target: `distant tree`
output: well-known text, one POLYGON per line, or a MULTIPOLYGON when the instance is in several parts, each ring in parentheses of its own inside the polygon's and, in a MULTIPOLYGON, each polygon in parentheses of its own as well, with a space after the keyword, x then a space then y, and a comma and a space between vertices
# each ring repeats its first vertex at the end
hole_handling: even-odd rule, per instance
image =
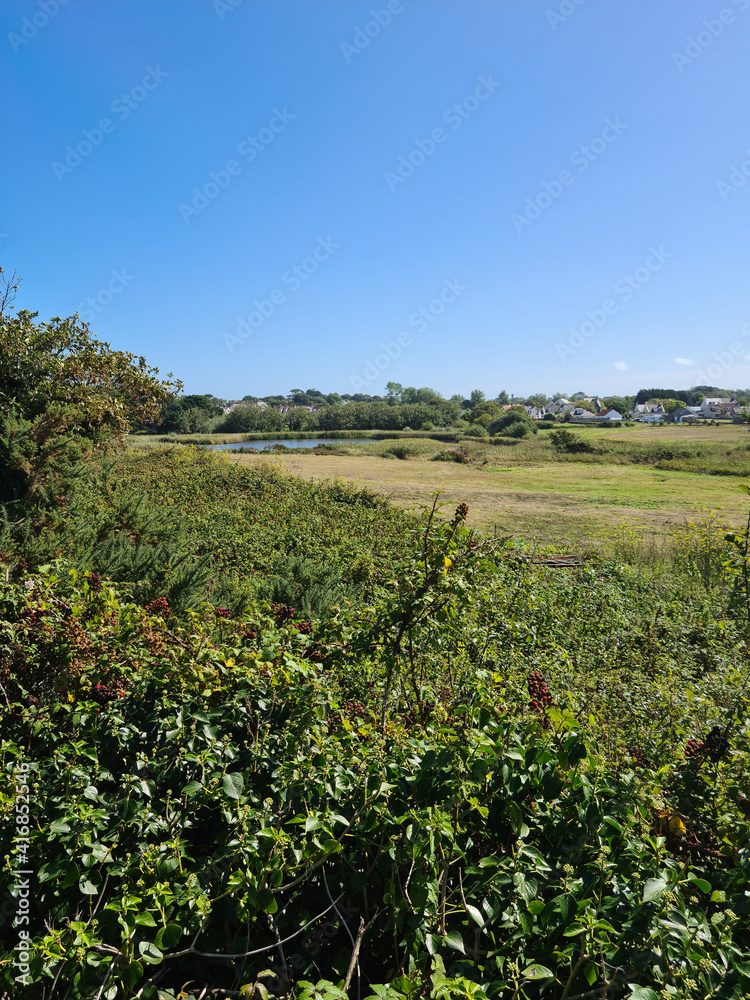
POLYGON ((404 390, 403 386, 399 383, 390 381, 386 384, 386 400, 391 405, 397 405, 401 403, 404 390))
POLYGON ((508 394, 505 390, 502 390, 495 399, 501 405, 510 405, 510 398, 508 394))
POLYGON ((487 428, 502 412, 501 405, 494 400, 488 400, 474 407, 471 412, 471 422, 474 424, 480 424, 487 428))
POLYGON ((653 398, 646 401, 649 403, 661 403, 661 404, 668 415, 678 409, 684 408, 687 405, 684 399, 668 398, 663 398, 661 399, 653 398))
POLYGON ((472 408, 473 408, 485 402, 486 398, 484 393, 481 389, 476 389, 471 391, 470 398, 470 403, 472 408))
POLYGON ((488 432, 492 435, 510 436, 518 438, 537 433, 537 428, 524 409, 512 409, 505 412, 490 423, 488 432))
POLYGON ((542 407, 551 401, 544 393, 537 393, 527 397, 526 404, 538 407, 542 407))
POLYGON ((635 403, 635 396, 609 396, 602 397, 601 401, 605 408, 612 408, 624 416, 630 413, 635 403))
POLYGON ((342 398, 338 393, 329 393, 325 398, 327 403, 330 405, 335 405, 340 403, 342 398))
POLYGON ((579 402, 584 400, 586 396, 586 393, 582 391, 578 391, 570 396, 569 398, 571 402, 579 402))

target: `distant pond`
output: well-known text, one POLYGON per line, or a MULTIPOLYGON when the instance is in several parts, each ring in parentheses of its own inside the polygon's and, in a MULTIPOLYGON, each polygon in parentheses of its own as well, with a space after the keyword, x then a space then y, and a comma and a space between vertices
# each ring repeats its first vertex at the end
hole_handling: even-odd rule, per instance
POLYGON ((376 443, 376 439, 354 438, 346 438, 328 439, 318 438, 316 439, 303 439, 273 440, 273 439, 210 445, 206 446, 213 450, 239 450, 251 448, 262 450, 278 445, 284 446, 288 448, 311 448, 321 445, 327 444, 376 443))

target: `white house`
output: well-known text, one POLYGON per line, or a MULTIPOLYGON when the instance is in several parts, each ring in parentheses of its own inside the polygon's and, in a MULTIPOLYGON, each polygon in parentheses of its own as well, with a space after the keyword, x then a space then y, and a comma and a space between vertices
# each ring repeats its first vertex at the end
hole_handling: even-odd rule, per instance
POLYGON ((741 411, 741 407, 736 400, 731 398, 709 397, 704 397, 698 409, 699 415, 706 419, 714 419, 722 417, 733 416, 741 411))
POLYGON ((659 422, 664 418, 666 412, 661 402, 653 403, 636 404, 631 412, 630 417, 635 421, 652 423, 659 422))

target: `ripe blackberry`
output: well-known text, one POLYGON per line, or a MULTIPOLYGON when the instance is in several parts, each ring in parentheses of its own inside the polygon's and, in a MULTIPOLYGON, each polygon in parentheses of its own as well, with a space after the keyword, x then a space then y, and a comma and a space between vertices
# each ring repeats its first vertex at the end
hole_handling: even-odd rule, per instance
POLYGON ((530 698, 530 707, 539 712, 543 712, 554 703, 543 676, 540 671, 531 671, 527 677, 527 687, 530 698))
POLYGON ((277 624, 280 624, 285 621, 291 621, 295 616, 295 608, 288 605, 280 605, 274 602, 271 606, 277 624))
POLYGON ((217 618, 227 619, 231 618, 231 610, 227 607, 214 607, 214 613, 217 618))
POLYGON ((153 600, 146 605, 144 609, 147 613, 154 615, 160 615, 163 617, 167 617, 172 613, 167 600, 165 597, 160 597, 153 600))
POLYGON ((101 577, 96 573, 90 572, 87 578, 89 586, 92 591, 98 592, 101 588, 102 584, 101 577))
POLYGON ((455 513, 455 520, 466 520, 469 511, 469 507, 466 503, 462 503, 457 506, 455 513))
POLYGON ((308 621, 302 621, 296 623, 296 627, 298 631, 302 634, 307 635, 311 634, 312 630, 312 624, 308 621))
POLYGON ((726 756, 729 746, 728 740, 719 726, 714 726, 703 740, 689 739, 685 746, 685 758, 708 759, 715 763, 726 756))
POLYGON ((117 689, 97 682, 91 692, 91 699, 103 705, 121 696, 117 689))
POLYGON ((649 759, 641 748, 637 747, 632 747, 627 750, 638 766, 648 769, 653 768, 653 762, 649 759))

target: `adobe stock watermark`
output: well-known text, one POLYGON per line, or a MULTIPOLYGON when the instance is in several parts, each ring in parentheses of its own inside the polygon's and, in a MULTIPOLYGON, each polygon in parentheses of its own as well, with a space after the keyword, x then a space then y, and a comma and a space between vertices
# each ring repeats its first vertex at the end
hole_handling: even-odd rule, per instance
POLYGON ((372 40, 380 35, 383 29, 390 25, 394 16, 403 12, 404 8, 402 0, 390 0, 383 9, 370 11, 371 19, 362 26, 356 28, 352 42, 341 42, 339 47, 347 62, 351 62, 353 56, 360 53, 371 44, 372 40))
MULTIPOLYGON (((241 174, 243 167, 239 161, 230 158, 222 169, 209 172, 209 179, 199 188, 195 186, 192 190, 193 197, 190 203, 182 202, 177 206, 186 224, 201 213, 218 195, 230 185, 233 179, 241 174)), ((289 112, 286 107, 282 110, 273 109, 269 122, 255 134, 248 135, 238 145, 236 151, 239 156, 243 157, 246 163, 250 163, 275 140, 276 136, 285 130, 289 123, 296 118, 295 114, 289 112)))
POLYGON ((746 150, 747 158, 738 165, 733 165, 731 169, 728 181, 721 180, 717 181, 717 190, 723 201, 725 201, 733 194, 737 193, 746 183, 750 175, 750 147, 746 150))
POLYGON ((243 2, 243 0, 213 0, 212 6, 220 21, 223 21, 227 14, 232 12, 238 8, 243 2))
MULTIPOLYGON (((441 127, 433 128, 428 138, 416 140, 414 148, 407 154, 400 156, 396 171, 385 171, 384 178, 392 194, 398 185, 404 183, 430 157, 434 154, 438 146, 445 142, 450 134, 441 127)), ((478 77, 478 84, 474 91, 461 101, 455 103, 443 113, 442 120, 454 131, 458 130, 497 90, 501 84, 490 75, 478 77)))
POLYGON ((17 900, 14 926, 19 928, 18 935, 19 939, 13 950, 14 956, 15 982, 25 986, 30 984, 30 974, 31 944, 29 932, 31 904, 31 877, 34 871, 27 867, 29 859, 30 803, 28 778, 29 774, 29 764, 21 762, 14 777, 15 785, 15 832, 12 858, 14 881, 11 890, 17 900))
MULTIPOLYGON (((713 18, 703 20, 701 29, 693 36, 686 38, 684 51, 675 51, 672 55, 673 61, 680 73, 684 72, 685 67, 696 61, 724 32, 727 26, 733 23, 736 18, 735 12, 729 7, 725 7, 713 18)), ((730 0, 741 11, 745 11, 750 5, 750 0, 730 0)))
MULTIPOLYGON (((227 350, 231 353, 265 323, 287 299, 288 293, 278 286, 270 292, 267 298, 254 300, 250 312, 245 316, 238 316, 235 333, 223 333, 223 339, 227 350)), ((340 246, 329 237, 325 238, 319 237, 310 255, 284 272, 280 278, 282 285, 288 286, 290 292, 297 292, 302 286, 340 246)))
MULTIPOLYGON (((413 335, 407 331, 401 331, 393 341, 380 343, 380 351, 372 360, 368 358, 360 375, 351 375, 350 380, 352 385, 357 392, 379 379, 382 373, 400 356, 404 348, 413 344, 413 335)), ((424 333, 444 312, 447 306, 456 301, 466 290, 466 286, 459 283, 457 279, 451 280, 446 279, 437 297, 410 314, 407 324, 418 333, 424 333)))
MULTIPOLYGON (((718 380, 740 360, 750 361, 750 345, 739 340, 735 340, 729 344, 725 350, 713 354, 714 364, 709 365, 705 370, 696 370, 697 384, 718 384, 718 380)), ((745 322, 740 330, 740 335, 747 341, 750 337, 750 322, 745 322)))
POLYGON ((98 314, 102 312, 113 300, 115 296, 120 294, 130 282, 134 280, 134 276, 128 273, 124 267, 119 270, 111 269, 112 277, 106 285, 93 296, 89 296, 85 301, 80 303, 76 310, 84 323, 92 323, 98 314))
POLYGON ((37 9, 28 16, 23 17, 19 32, 8 32, 7 38, 16 54, 22 47, 30 43, 59 11, 61 7, 67 5, 70 0, 38 0, 37 9))
MULTIPOLYGON (((75 148, 72 144, 66 145, 64 161, 54 160, 51 165, 56 177, 61 183, 66 175, 71 173, 103 143, 105 136, 114 132, 118 123, 107 117, 102 117, 94 128, 81 130, 83 138, 76 143, 75 148)), ((111 111, 120 122, 126 120, 170 74, 158 65, 154 68, 149 66, 140 82, 114 100, 110 106, 111 111)))
MULTIPOLYGON (((565 189, 574 183, 576 177, 569 169, 560 171, 552 181, 544 182, 536 196, 527 198, 523 213, 512 213, 509 219, 519 235, 560 197, 565 189)), ((585 172, 593 162, 599 159, 629 126, 616 116, 614 121, 610 118, 605 119, 605 125, 600 134, 589 141, 588 145, 582 145, 570 155, 569 160, 572 165, 578 168, 579 173, 585 172)))
POLYGON ((586 311, 586 320, 578 327, 570 326, 570 335, 566 342, 558 341, 554 346, 560 360, 564 361, 571 355, 575 354, 589 340, 606 325, 610 318, 618 312, 622 304, 626 303, 641 289, 650 282, 652 275, 658 272, 673 255, 665 251, 663 247, 656 248, 652 246, 644 265, 635 268, 633 272, 626 274, 616 282, 613 288, 613 295, 604 299, 599 308, 586 311))
POLYGON ((557 30, 558 25, 566 22, 587 0, 562 0, 556 10, 547 9, 546 14, 547 20, 553 30, 557 30))

